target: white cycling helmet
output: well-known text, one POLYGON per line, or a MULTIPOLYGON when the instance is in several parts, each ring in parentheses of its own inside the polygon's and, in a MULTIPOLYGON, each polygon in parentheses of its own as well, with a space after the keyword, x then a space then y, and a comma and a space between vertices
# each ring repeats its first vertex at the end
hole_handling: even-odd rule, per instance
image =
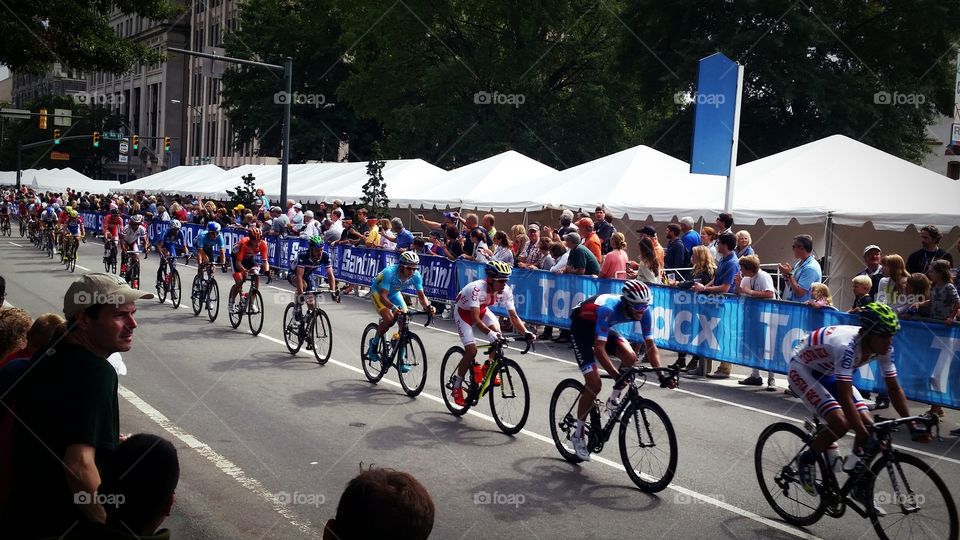
POLYGON ((416 268, 420 265, 419 256, 415 252, 411 251, 406 251, 401 254, 399 264, 402 266, 412 267, 416 268))
POLYGON ((631 280, 624 283, 621 294, 622 299, 632 305, 645 304, 649 304, 652 300, 652 296, 649 287, 643 282, 639 280, 631 280))
POLYGON ((142 223, 144 217, 140 214, 136 214, 131 216, 130 217, 130 221, 133 223, 137 224, 142 223))
POLYGON ((180 229, 182 225, 180 221, 175 219, 172 219, 170 223, 170 228, 175 229, 180 229))

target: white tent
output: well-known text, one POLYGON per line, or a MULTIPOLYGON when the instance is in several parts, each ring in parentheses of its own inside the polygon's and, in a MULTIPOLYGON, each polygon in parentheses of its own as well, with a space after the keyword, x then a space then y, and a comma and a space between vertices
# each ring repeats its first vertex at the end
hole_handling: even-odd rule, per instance
MULTIPOLYGON (((26 169, 21 171, 21 183, 34 189, 45 190, 62 191, 68 188, 81 192, 88 191, 92 193, 106 193, 120 185, 118 181, 94 180, 68 167, 61 169, 26 169)), ((16 171, 7 171, 0 173, 0 183, 14 185, 16 181, 16 171)))
MULTIPOLYGON (((436 184, 445 174, 444 170, 420 159, 386 160, 382 170, 387 196, 392 206, 412 205, 420 207, 423 192, 436 184)), ((361 163, 361 167, 353 168, 317 187, 317 190, 325 194, 327 200, 338 198, 349 204, 357 201, 363 196, 362 187, 369 179, 366 170, 367 163, 361 163)))
POLYGON ((214 164, 195 166, 179 166, 122 184, 116 191, 126 193, 134 193, 141 190, 152 193, 161 192, 172 192, 177 185, 200 185, 221 174, 225 171, 214 164))

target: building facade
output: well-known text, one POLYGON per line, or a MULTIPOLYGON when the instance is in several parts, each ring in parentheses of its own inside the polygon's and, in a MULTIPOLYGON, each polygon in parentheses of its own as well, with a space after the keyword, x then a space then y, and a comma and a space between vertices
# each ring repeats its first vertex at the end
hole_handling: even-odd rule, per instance
POLYGON ((32 101, 42 96, 63 96, 84 93, 87 87, 87 81, 83 74, 77 71, 56 63, 44 75, 38 75, 14 72, 11 76, 12 80, 11 96, 14 108, 27 108, 32 101))

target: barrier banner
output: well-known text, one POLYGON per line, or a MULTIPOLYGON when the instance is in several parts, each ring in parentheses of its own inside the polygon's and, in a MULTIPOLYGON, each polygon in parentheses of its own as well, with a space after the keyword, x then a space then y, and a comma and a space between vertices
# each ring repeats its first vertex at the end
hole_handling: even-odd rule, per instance
MULTIPOLYGON (((356 284, 370 286, 378 273, 389 266, 396 264, 399 256, 396 252, 361 247, 338 245, 334 251, 334 271, 337 279, 356 284)), ((453 300, 457 294, 455 263, 446 258, 428 255, 420 255, 420 272, 423 279, 424 292, 427 297, 442 300, 453 300)), ((403 293, 416 294, 411 286, 403 289, 403 293)))
MULTIPOLYGON (((792 352, 798 341, 808 332, 821 327, 838 324, 858 325, 857 316, 833 310, 815 309, 806 305, 774 300, 759 300, 729 295, 705 295, 675 288, 651 285, 654 304, 651 309, 655 341, 658 347, 785 374, 792 352)), ((960 328, 939 323, 902 321, 902 329, 894 339, 894 357, 900 383, 909 399, 955 407, 960 405, 960 328)), ((619 294, 622 281, 553 274, 541 271, 514 269, 509 283, 513 287, 517 312, 523 321, 569 328, 569 312, 582 300, 596 294, 609 293, 619 294)), ((872 362, 855 373, 854 383, 859 389, 880 391, 884 385, 876 362, 872 362)), ((482 275, 482 265, 458 260, 456 267, 459 281, 465 283, 482 275)), ((640 340, 639 326, 621 325, 616 329, 632 341, 640 340)), ((505 315, 501 309, 495 308, 494 313, 505 315)))
POLYGON ((102 229, 104 214, 91 212, 78 212, 82 218, 85 230, 90 231, 96 231, 98 234, 102 229))

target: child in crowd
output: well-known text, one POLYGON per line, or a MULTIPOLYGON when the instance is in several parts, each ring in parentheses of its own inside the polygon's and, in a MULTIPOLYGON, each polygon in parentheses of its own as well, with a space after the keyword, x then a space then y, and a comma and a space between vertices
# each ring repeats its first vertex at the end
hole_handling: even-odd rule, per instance
POLYGON ((932 263, 928 274, 932 283, 932 287, 929 298, 923 302, 917 304, 918 309, 928 305, 930 310, 929 318, 943 321, 948 325, 954 324, 960 311, 960 295, 952 281, 952 274, 950 270, 948 261, 939 260, 932 263))
POLYGON ((872 286, 872 281, 869 275, 857 275, 852 280, 852 287, 855 298, 852 308, 849 313, 859 312, 866 305, 874 301, 869 293, 872 286))
POLYGON ((818 309, 825 308, 836 310, 836 309, 833 305, 832 297, 829 288, 824 283, 814 283, 811 287, 811 299, 807 303, 811 306, 818 309))
POLYGON ((898 315, 903 319, 909 319, 913 317, 929 317, 930 313, 930 280, 923 273, 913 273, 908 277, 905 291, 907 303, 895 309, 898 315))

